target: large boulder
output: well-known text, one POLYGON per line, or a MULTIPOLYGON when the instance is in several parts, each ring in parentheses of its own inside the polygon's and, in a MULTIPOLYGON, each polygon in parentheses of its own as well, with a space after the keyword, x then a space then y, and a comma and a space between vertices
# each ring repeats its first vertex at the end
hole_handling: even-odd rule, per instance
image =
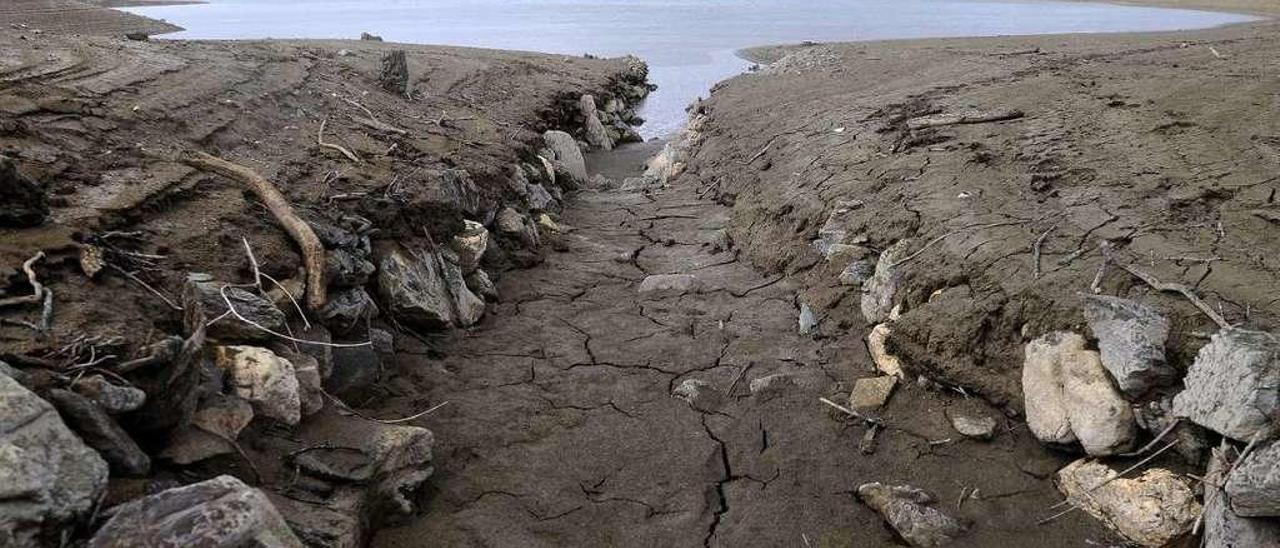
POLYGON ((47 398, 57 408, 65 423, 75 431, 85 443, 97 451, 107 462, 113 473, 130 476, 142 476, 149 473, 151 462, 149 457, 110 415, 87 398, 74 392, 58 389, 48 391, 47 398))
POLYGON ((1191 487, 1181 476, 1165 469, 1151 468, 1134 478, 1117 478, 1118 472, 1103 464, 1086 458, 1072 463, 1058 472, 1058 487, 1073 505, 1082 509, 1115 530, 1131 542, 1144 547, 1161 547, 1190 531, 1200 514, 1201 508, 1191 487))
POLYGON ((584 121, 584 135, 587 142, 594 147, 610 151, 614 146, 614 141, 600 119, 593 95, 587 94, 581 97, 579 101, 579 109, 584 121))
POLYGON ((226 372, 232 392, 252 405, 256 415, 272 418, 289 425, 297 425, 301 418, 301 402, 299 385, 293 365, 286 359, 265 348, 242 346, 220 346, 215 349, 217 367, 226 372))
POLYGON ((1177 379, 1177 371, 1165 361, 1165 343, 1169 333, 1169 321, 1150 307, 1128 300, 1111 296, 1082 294, 1085 317, 1094 335, 1097 339, 1103 365, 1111 374, 1121 391, 1130 396, 1140 396, 1152 387, 1166 385, 1177 379))
POLYGON ((1215 334, 1210 343, 1202 348, 1184 378, 1185 389, 1174 398, 1174 414, 1239 441, 1252 441, 1256 435, 1270 436, 1276 432, 1276 419, 1280 414, 1280 338, 1270 333, 1233 328, 1215 334))
POLYGON ((0 203, 5 204, 0 209, 0 227, 10 227, 23 228, 37 226, 43 223, 49 213, 49 209, 44 189, 19 173, 16 166, 10 159, 0 156, 0 203))
POLYGON ((1233 499, 1228 500, 1228 494, 1222 487, 1227 481, 1230 474, 1232 461, 1239 455, 1228 445, 1211 450, 1208 467, 1203 484, 1205 489, 1204 498, 1204 526, 1203 547, 1208 548, 1243 548, 1280 546, 1280 520, 1242 517, 1232 510, 1233 499))
POLYGON ((1237 462, 1225 485, 1225 489, 1235 513, 1241 516, 1256 517, 1280 517, 1280 442, 1271 441, 1258 446, 1241 461, 1237 462))
POLYGON ((1028 425, 1035 436, 1045 443, 1068 444, 1079 441, 1088 454, 1098 456, 1118 454, 1131 449, 1138 433, 1132 410, 1111 382, 1097 352, 1086 350, 1084 338, 1074 333, 1053 332, 1026 344, 1022 379, 1024 400, 1028 425))
POLYGON ((32 546, 44 539, 56 545, 59 532, 92 510, 106 486, 108 477, 108 464, 66 427, 52 405, 37 396, 6 375, 0 375, 0 546, 32 546))
POLYGON ((954 540, 964 533, 964 529, 959 522, 929 504, 935 501, 931 495, 920 489, 909 486, 889 486, 877 482, 860 485, 857 489, 857 495, 860 500, 881 515, 890 526, 911 546, 924 547, 941 546, 954 540))
POLYGON ((299 548, 303 546, 265 494, 230 476, 223 475, 207 481, 168 490, 117 507, 114 514, 89 542, 89 548, 172 547, 233 548, 252 547, 299 548))
POLYGON ((570 174, 580 182, 587 182, 588 176, 585 165, 585 160, 577 141, 567 132, 551 130, 544 133, 543 138, 547 148, 551 150, 554 156, 553 160, 563 165, 570 174))

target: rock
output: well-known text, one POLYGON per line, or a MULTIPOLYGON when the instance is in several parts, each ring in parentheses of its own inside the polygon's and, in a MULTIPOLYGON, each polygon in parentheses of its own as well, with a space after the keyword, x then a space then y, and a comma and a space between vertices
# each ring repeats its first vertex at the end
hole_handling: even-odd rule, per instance
POLYGON ((528 184, 528 197, 527 202, 531 210, 536 211, 547 211, 555 209, 558 205, 554 197, 540 184, 528 184))
POLYGON ((851 213, 862 208, 865 203, 861 200, 837 200, 832 210, 824 224, 818 231, 818 239, 815 244, 821 254, 829 258, 832 246, 845 244, 848 237, 847 225, 849 224, 851 213))
POLYGON ((454 321, 453 304, 439 265, 432 255, 426 252, 412 253, 397 246, 382 257, 378 274, 379 295, 393 317, 413 327, 427 329, 441 329, 451 326, 454 321))
POLYGON ((495 227, 500 234, 517 238, 528 247, 537 247, 540 242, 537 229, 530 223, 526 217, 510 207, 500 210, 496 218, 495 227))
POLYGON ((1280 338, 1269 333, 1239 329, 1221 331, 1214 335, 1210 343, 1202 348, 1184 378, 1185 389, 1174 398, 1173 413, 1236 440, 1247 442, 1259 434, 1269 438, 1276 430, 1275 417, 1280 417, 1280 400, 1275 387, 1280 386, 1280 338))
POLYGON ((329 299, 318 314, 322 321, 339 333, 348 333, 367 324, 369 320, 380 315, 381 311, 371 295, 362 287, 356 287, 334 292, 329 294, 329 299))
POLYGON ((651 275, 646 277, 641 281, 638 291, 643 294, 649 293, 668 292, 679 294, 700 293, 706 288, 702 280, 691 274, 664 274, 662 275, 651 275))
POLYGON ((392 333, 383 329, 371 328, 368 334, 374 351, 379 354, 385 356, 392 356, 395 352, 395 339, 392 333))
POLYGON ((897 377, 889 375, 880 377, 857 379, 849 399, 850 406, 856 409, 872 410, 878 409, 886 404, 896 385, 897 377))
POLYGON ((13 161, 0 155, 0 203, 5 204, 0 210, 0 227, 21 228, 35 227, 43 223, 50 213, 44 189, 19 173, 13 161))
POLYGON ((1204 483, 1203 546, 1207 548, 1243 548, 1280 546, 1280 521, 1272 519, 1262 519, 1242 517, 1232 510, 1231 503, 1234 499, 1229 499, 1228 494, 1221 486, 1227 482, 1231 464, 1237 456, 1233 448, 1225 445, 1221 448, 1214 448, 1211 453, 1204 483))
POLYGON ((1122 392, 1133 397, 1140 396, 1153 387, 1167 385, 1177 379, 1177 371, 1165 362, 1165 342, 1169 333, 1169 321, 1150 307, 1128 300, 1110 296, 1082 294, 1085 318, 1098 341, 1102 362, 1122 392))
MULTIPOLYGON (((228 312, 227 304, 229 300, 237 314, 262 327, 277 332, 283 332, 286 321, 285 314, 270 301, 251 292, 215 280, 207 274, 192 273, 188 276, 187 285, 192 295, 198 298, 207 318, 216 318, 228 312)), ((229 316, 208 326, 207 337, 224 341, 266 341, 272 339, 271 335, 233 316, 229 316)))
POLYGON ((891 331, 887 323, 882 323, 875 326, 868 335, 867 340, 868 349, 878 370, 887 375, 903 378, 905 374, 901 361, 896 357, 888 353, 886 343, 891 331))
POLYGON ((297 454, 292 460, 302 471, 326 480, 342 482, 366 482, 404 469, 421 467, 431 462, 434 439, 430 431, 420 427, 397 425, 387 425, 374 423, 344 434, 348 439, 343 441, 297 454))
POLYGON ((87 398, 110 414, 122 414, 137 410, 146 403, 146 392, 131 386, 116 385, 109 382, 102 375, 92 375, 82 379, 71 387, 75 392, 87 398))
POLYGON ((854 286, 859 287, 866 283, 873 276, 875 269, 875 262, 863 259, 851 261, 840 274, 837 281, 844 286, 854 286))
POLYGON ((562 228, 548 215, 544 213, 540 213, 537 217, 536 223, 539 229, 544 233, 557 234, 563 232, 562 228))
POLYGON ((383 38, 379 36, 371 34, 367 32, 362 32, 360 36, 360 40, 365 41, 373 41, 382 42, 383 38))
POLYGON ((1060 470, 1057 477, 1059 488, 1073 505, 1081 508, 1134 543, 1146 547, 1161 547, 1190 531, 1200 514, 1201 508, 1191 487, 1176 474, 1162 468, 1149 468, 1137 477, 1115 479, 1117 472, 1104 464, 1087 459, 1081 459, 1060 470))
POLYGON ((464 224, 464 230, 452 238, 451 247, 458 258, 458 263, 464 273, 471 273, 478 267, 489 243, 489 232, 483 225, 477 222, 466 220, 464 224))
POLYGON ((234 452, 236 448, 229 442, 236 440, 241 432, 252 420, 254 416, 252 406, 246 401, 238 397, 219 394, 215 394, 205 401, 193 416, 191 425, 179 429, 160 456, 180 465, 186 465, 220 455, 234 452))
POLYGON ((998 423, 996 419, 990 416, 984 415, 976 415, 960 414, 956 414, 950 415, 949 419, 954 429, 965 437, 982 440, 989 440, 994 436, 998 423))
POLYGON ((366 284, 376 269, 374 265, 365 259, 365 255, 361 252, 343 248, 326 250, 325 259, 325 279, 328 284, 335 287, 358 287, 366 284))
POLYGON ((46 397, 56 408, 66 424, 89 446, 98 452, 108 464, 112 473, 129 476, 144 476, 150 472, 150 458, 124 430, 109 415, 90 400, 74 392, 58 389, 48 391, 46 397))
POLYGON ((0 360, 0 376, 6 376, 16 381, 21 384, 25 384, 28 380, 29 376, 21 370, 15 368, 0 360))
POLYGON ((149 41, 149 35, 145 33, 141 32, 131 32, 125 34, 125 39, 132 41, 149 41))
POLYGON ((322 344, 313 344, 299 345, 296 349, 316 359, 318 368, 322 379, 327 379, 331 371, 333 359, 332 355, 333 347, 328 345, 334 341, 331 332, 325 327, 316 323, 312 323, 309 329, 302 325, 294 326, 293 331, 296 337, 322 344))
POLYGON ((957 521, 940 511, 928 505, 934 501, 933 497, 924 491, 910 486, 889 486, 877 482, 860 485, 857 489, 857 496, 866 505, 880 514, 891 527, 911 546, 926 547, 940 546, 955 540, 964 533, 964 529, 957 521))
POLYGON ((686 379, 672 391, 672 396, 684 400, 694 409, 701 412, 709 413, 717 411, 724 403, 724 395, 710 383, 699 379, 686 379))
POLYGON ((553 160, 563 165, 574 178, 581 182, 588 180, 584 157, 576 140, 566 132, 553 130, 544 133, 543 138, 546 145, 552 152, 554 156, 553 160))
POLYGON ((581 97, 579 101, 579 109, 584 121, 584 130, 586 141, 593 146, 605 150, 612 150, 614 143, 600 119, 598 113, 593 95, 587 94, 581 97))
POLYGON ((341 493, 337 495, 327 495, 323 503, 305 502, 272 493, 268 493, 273 503, 285 518, 290 528, 303 544, 310 547, 339 548, 362 548, 368 544, 369 528, 363 515, 366 511, 363 501, 364 497, 357 493, 341 493))
POLYGON ((766 401, 780 395, 790 388, 796 385, 792 376, 787 374, 774 374, 754 379, 750 382, 749 387, 751 394, 760 401, 766 401))
POLYGON ((1181 420, 1174 416, 1172 409, 1172 396, 1167 396, 1160 399, 1149 401, 1144 405, 1135 407, 1135 417, 1140 427, 1153 437, 1161 435, 1171 425, 1176 421, 1177 425, 1173 427, 1170 438, 1178 442, 1175 448, 1189 464, 1199 465, 1205 462, 1211 449, 1215 443, 1215 436, 1208 430, 1189 421, 1181 420))
POLYGON ((57 546, 60 532, 93 510, 107 484, 108 466, 98 454, 87 446, 65 425, 53 406, 5 375, 0 375, 0 546, 37 546, 45 540, 57 546))
POLYGON ((467 287, 475 294, 488 301, 497 301, 500 296, 496 286, 484 270, 478 269, 467 275, 465 279, 467 287))
MULTIPOLYGON (((318 362, 314 357, 291 349, 284 345, 276 351, 293 365, 295 376, 298 380, 300 408, 303 417, 310 416, 323 408, 325 401, 322 385, 323 381, 318 362)), ((370 329, 371 338, 374 330, 370 329)))
POLYGON ((1097 352, 1086 350, 1084 338, 1074 333, 1053 332, 1026 344, 1022 380, 1027 422, 1034 435, 1044 443, 1069 444, 1079 440, 1087 454, 1097 456, 1113 455, 1131 450, 1138 431, 1131 408, 1112 384, 1097 352))
POLYGON ((880 256, 873 273, 862 285, 861 312, 868 323, 881 323, 888 319, 889 313, 895 306, 902 279, 902 270, 893 266, 894 262, 908 255, 907 250, 907 241, 903 240, 885 250, 880 256))
POLYGON ((221 346, 215 348, 217 367, 227 373, 229 385, 234 394, 246 400, 252 405, 256 415, 272 418, 290 425, 296 425, 301 419, 301 405, 298 381, 292 363, 265 348, 242 346, 221 346))
POLYGON ((339 396, 364 388, 374 383, 380 378, 382 370, 382 362, 380 357, 371 346, 357 346, 353 347, 337 347, 333 349, 333 365, 331 373, 324 383, 325 390, 332 394, 339 396))
POLYGON ((1224 488, 1236 515, 1248 517, 1273 517, 1280 516, 1280 442, 1270 441, 1256 446, 1254 450, 1244 457, 1243 461, 1237 463, 1230 475, 1224 488))
POLYGON ((807 303, 801 302, 797 321, 798 325, 798 330, 801 335, 809 335, 813 334, 819 322, 819 320, 813 310, 807 303))
POLYGON ((89 548, 128 548, 144 546, 231 548, 249 547, 302 548, 301 544, 266 495, 231 476, 224 475, 203 482, 167 490, 117 507, 114 514, 89 542, 89 548))
POLYGON ((478 323, 485 311, 485 305, 484 301, 471 292, 466 283, 462 268, 458 263, 458 257, 451 250, 441 250, 436 256, 439 261, 446 289, 450 296, 454 321, 457 326, 464 327, 478 323))

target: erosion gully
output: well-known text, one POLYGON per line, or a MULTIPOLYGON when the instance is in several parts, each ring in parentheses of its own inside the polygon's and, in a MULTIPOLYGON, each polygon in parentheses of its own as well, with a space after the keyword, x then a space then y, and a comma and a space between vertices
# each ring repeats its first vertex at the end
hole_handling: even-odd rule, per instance
MULTIPOLYGON (((584 190, 568 201, 543 263, 531 269, 509 272, 498 282, 502 298, 480 325, 429 346, 412 343, 399 353, 380 413, 410 413, 426 404, 450 403, 424 422, 436 434, 436 470, 428 489, 425 516, 379 533, 373 546, 783 546, 885 546, 899 543, 881 519, 852 495, 859 484, 871 481, 911 483, 934 492, 945 511, 979 525, 958 546, 1037 540, 1040 546, 1077 546, 1101 530, 1077 513, 1037 526, 1042 511, 1060 500, 1047 476, 1065 461, 1044 452, 1017 421, 1009 421, 993 442, 965 441, 949 427, 947 412, 984 406, 956 394, 902 385, 881 417, 888 426, 863 453, 864 423, 821 404, 820 396, 844 403, 854 380, 874 373, 860 336, 817 340, 798 334, 794 287, 786 274, 760 274, 723 243, 731 209, 701 197, 697 183, 678 178, 670 186, 637 191, 584 190), (699 290, 640 293, 637 286, 649 275, 693 273, 704 286, 699 290), (693 403, 672 394, 690 379, 701 387, 693 403)), ((643 159, 644 148, 626 148, 591 159, 592 168, 620 180, 643 159)))

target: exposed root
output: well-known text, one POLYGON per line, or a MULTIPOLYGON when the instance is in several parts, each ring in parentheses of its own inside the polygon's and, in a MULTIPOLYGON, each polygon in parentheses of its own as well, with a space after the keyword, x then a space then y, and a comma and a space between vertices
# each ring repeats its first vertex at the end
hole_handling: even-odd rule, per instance
POLYGON ((15 305, 39 303, 44 299, 45 288, 39 281, 34 268, 35 263, 45 258, 45 254, 42 250, 34 256, 23 263, 22 268, 30 284, 33 288, 33 293, 30 295, 0 299, 0 307, 15 306, 15 305))
POLYGON ((271 212, 300 247, 303 255, 307 276, 306 298, 309 309, 318 310, 324 306, 327 300, 324 276, 325 269, 324 250, 322 243, 308 224, 296 215, 283 194, 273 185, 262 176, 248 168, 202 152, 196 152, 184 158, 184 163, 195 168, 215 173, 237 181, 249 187, 265 204, 271 212))
POLYGON ((325 128, 327 124, 328 119, 327 117, 322 120, 317 134, 316 141, 319 146, 335 150, 339 152, 352 161, 356 163, 362 163, 362 160, 353 152, 339 145, 324 141, 323 137, 325 128))
POLYGON ((1131 265, 1116 260, 1112 255, 1112 248, 1108 245, 1102 245, 1102 251, 1106 259, 1158 291, 1180 293, 1208 317, 1225 330, 1234 329, 1233 325, 1226 321, 1224 317, 1211 307, 1192 291, 1187 285, 1162 282, 1153 276, 1142 271, 1131 265))

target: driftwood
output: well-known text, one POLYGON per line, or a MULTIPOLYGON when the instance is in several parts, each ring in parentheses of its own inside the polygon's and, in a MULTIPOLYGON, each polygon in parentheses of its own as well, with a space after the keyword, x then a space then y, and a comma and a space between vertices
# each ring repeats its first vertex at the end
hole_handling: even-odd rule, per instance
POLYGON ((308 307, 315 311, 320 309, 326 304, 325 262, 323 245, 310 226, 296 215, 283 194, 271 183, 251 169, 202 152, 196 152, 184 158, 184 163, 198 169, 218 174, 244 184, 258 196, 299 246, 303 256, 307 278, 306 299, 308 307))
POLYGON ((344 101, 358 108, 364 112, 367 117, 363 117, 354 115, 348 115, 352 120, 365 126, 375 130, 387 132, 399 135, 408 135, 408 131, 387 123, 383 122, 376 117, 371 110, 356 101, 347 98, 343 98, 344 101))
POLYGON ((404 50, 396 50, 387 54, 382 58, 379 84, 386 91, 402 96, 407 95, 409 77, 406 54, 404 50))
POLYGON ((15 306, 14 305, 40 303, 44 298, 45 288, 39 281, 34 269, 34 264, 45 257, 45 253, 41 251, 34 256, 23 263, 22 268, 30 284, 33 288, 33 293, 30 295, 0 299, 0 307, 15 306))
POLYGON ((331 149, 339 152, 352 161, 358 163, 362 163, 361 159, 356 154, 342 146, 324 141, 323 136, 328 119, 326 117, 320 124, 316 139, 317 144, 322 147, 331 149))
POLYGON ((988 111, 970 111, 958 113, 939 114, 914 118, 907 121, 907 128, 913 130, 963 124, 973 124, 1009 120, 1021 118, 1025 115, 1021 110, 1013 109, 999 109, 988 111))

